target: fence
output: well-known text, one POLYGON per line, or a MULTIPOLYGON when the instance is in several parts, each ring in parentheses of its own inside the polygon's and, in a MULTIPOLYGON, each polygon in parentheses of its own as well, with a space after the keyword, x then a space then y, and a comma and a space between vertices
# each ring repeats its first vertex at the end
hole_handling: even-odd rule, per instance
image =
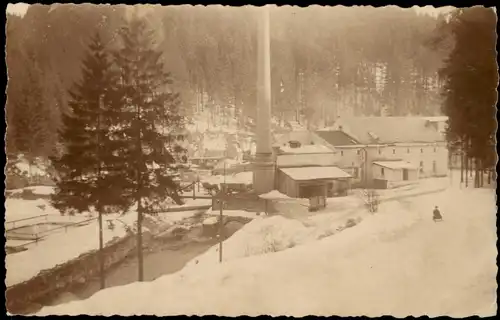
MULTIPOLYGON (((42 240, 50 234, 55 232, 55 231, 64 229, 65 233, 70 228, 79 226, 87 224, 97 219, 96 217, 72 223, 66 223, 62 225, 52 228, 38 232, 12 232, 18 229, 23 227, 34 226, 32 225, 25 225, 14 229, 6 230, 6 238, 14 240, 32 240, 32 241, 15 246, 8 246, 13 249, 26 246, 30 244, 37 243, 42 240)), ((29 218, 25 219, 20 220, 28 220, 29 218)), ((43 216, 48 216, 47 214, 43 216)))
MULTIPOLYGON (((5 224, 8 225, 8 224, 12 224, 12 226, 9 230, 6 225, 6 227, 5 230, 7 232, 12 230, 15 229, 15 224, 24 221, 26 221, 41 218, 46 218, 43 220, 47 221, 48 214, 43 214, 45 215, 40 215, 27 218, 19 219, 10 221, 6 221, 5 224)), ((23 226, 25 226, 24 224, 23 226)))

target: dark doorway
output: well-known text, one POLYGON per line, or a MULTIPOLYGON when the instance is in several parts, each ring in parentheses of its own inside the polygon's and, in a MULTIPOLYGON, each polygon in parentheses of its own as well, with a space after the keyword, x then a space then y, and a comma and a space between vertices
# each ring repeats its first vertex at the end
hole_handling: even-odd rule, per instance
POLYGON ((407 181, 409 178, 409 176, 408 169, 403 169, 403 181, 407 181))

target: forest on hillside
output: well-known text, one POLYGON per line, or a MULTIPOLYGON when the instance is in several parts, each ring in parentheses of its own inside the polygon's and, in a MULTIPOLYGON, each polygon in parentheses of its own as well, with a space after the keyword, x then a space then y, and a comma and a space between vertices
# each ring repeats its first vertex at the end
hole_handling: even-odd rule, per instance
MULTIPOLYGON (((58 151, 58 133, 61 128, 61 116, 68 112, 69 89, 81 78, 82 61, 92 36, 98 30, 106 46, 113 48, 117 34, 133 10, 139 10, 156 34, 156 43, 162 52, 163 66, 172 76, 173 82, 169 90, 180 93, 181 107, 188 116, 195 104, 203 103, 208 108, 217 105, 235 105, 240 114, 252 117, 255 111, 256 91, 256 34, 257 30, 255 8, 247 7, 234 8, 219 6, 141 6, 137 7, 96 5, 31 5, 23 17, 7 15, 6 57, 9 80, 7 90, 8 148, 10 152, 18 152, 21 146, 34 155, 50 155, 58 151), (26 137, 31 137, 26 147, 26 137)), ((444 21, 445 17, 418 14, 415 10, 393 7, 380 8, 366 7, 327 7, 311 6, 306 8, 278 7, 271 8, 270 18, 273 113, 280 118, 299 110, 309 121, 332 119, 341 114, 372 115, 407 115, 411 114, 430 115, 439 114, 441 102, 438 72, 448 52, 446 45, 437 50, 429 44, 438 25, 444 21)))

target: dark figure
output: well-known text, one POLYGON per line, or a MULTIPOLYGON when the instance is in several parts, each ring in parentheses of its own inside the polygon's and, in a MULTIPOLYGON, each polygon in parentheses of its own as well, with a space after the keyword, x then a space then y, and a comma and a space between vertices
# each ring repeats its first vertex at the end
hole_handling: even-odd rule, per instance
POLYGON ((433 212, 433 219, 435 222, 438 221, 442 221, 442 216, 438 208, 438 206, 436 206, 433 212))

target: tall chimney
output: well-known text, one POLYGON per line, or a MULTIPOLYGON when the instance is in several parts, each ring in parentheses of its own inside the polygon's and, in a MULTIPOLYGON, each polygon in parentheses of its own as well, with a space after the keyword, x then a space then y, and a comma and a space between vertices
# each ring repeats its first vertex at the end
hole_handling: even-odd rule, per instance
POLYGON ((256 137, 257 143, 256 156, 254 164, 253 183, 254 189, 259 195, 270 191, 274 189, 274 167, 271 144, 271 74, 270 59, 270 43, 269 20, 269 7, 266 5, 257 9, 258 36, 258 49, 257 72, 258 76, 257 83, 257 116, 256 137))

